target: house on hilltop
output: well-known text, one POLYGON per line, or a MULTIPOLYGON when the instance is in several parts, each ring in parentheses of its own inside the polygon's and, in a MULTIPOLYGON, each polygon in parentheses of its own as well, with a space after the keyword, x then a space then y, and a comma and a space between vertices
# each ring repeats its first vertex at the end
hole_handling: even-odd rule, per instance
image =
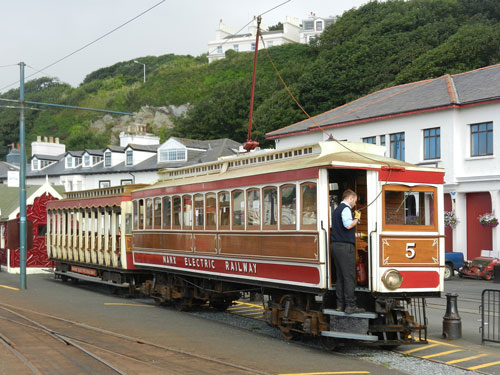
POLYGON ((500 163, 497 156, 500 151, 500 64, 473 71, 410 83, 381 90, 316 116, 266 134, 267 138, 275 140, 276 148, 281 149, 326 140, 330 134, 338 140, 359 141, 376 144, 386 147, 386 156, 420 165, 433 166, 445 169, 445 210, 454 212, 459 221, 454 229, 446 227, 446 251, 463 252, 467 260, 481 255, 481 250, 500 250, 500 227, 481 226, 477 216, 492 211, 496 216, 500 215, 500 163))

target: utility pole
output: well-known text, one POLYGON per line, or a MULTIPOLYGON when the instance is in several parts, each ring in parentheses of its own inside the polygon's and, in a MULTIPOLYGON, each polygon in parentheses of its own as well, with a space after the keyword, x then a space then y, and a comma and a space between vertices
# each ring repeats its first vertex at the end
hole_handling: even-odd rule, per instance
POLYGON ((20 289, 27 289, 26 264, 27 255, 26 242, 27 237, 26 232, 27 225, 26 218, 26 187, 25 183, 26 167, 25 136, 25 117, 24 108, 25 104, 24 91, 24 74, 25 66, 24 62, 20 62, 20 124, 19 128, 20 150, 20 176, 19 180, 20 196, 20 216, 19 220, 20 232, 20 289))

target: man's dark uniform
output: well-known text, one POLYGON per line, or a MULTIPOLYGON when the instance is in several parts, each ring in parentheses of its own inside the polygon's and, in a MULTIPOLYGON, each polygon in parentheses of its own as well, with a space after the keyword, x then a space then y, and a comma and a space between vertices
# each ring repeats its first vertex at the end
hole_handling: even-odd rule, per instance
POLYGON ((336 285, 337 308, 352 307, 356 306, 354 291, 356 284, 355 261, 355 226, 350 229, 346 229, 343 223, 342 216, 342 212, 346 207, 350 209, 352 219, 352 210, 350 206, 343 201, 334 211, 332 217, 332 227, 331 236, 333 252, 333 257, 335 265, 337 278, 336 285))

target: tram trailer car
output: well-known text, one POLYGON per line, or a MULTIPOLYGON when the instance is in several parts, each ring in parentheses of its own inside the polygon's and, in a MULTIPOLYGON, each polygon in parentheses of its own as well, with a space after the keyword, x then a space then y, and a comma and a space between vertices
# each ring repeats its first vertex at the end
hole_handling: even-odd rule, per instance
POLYGON ((443 289, 444 260, 443 169, 421 167, 384 157, 384 149, 375 145, 333 141, 281 151, 264 150, 219 159, 215 162, 177 169, 166 169, 159 172, 160 180, 156 184, 133 191, 133 235, 132 252, 134 266, 151 272, 155 276, 143 284, 142 291, 160 303, 171 303, 183 310, 209 302, 214 308, 225 309, 244 292, 255 291, 263 293, 267 302, 265 316, 270 324, 278 327, 287 340, 301 334, 318 335, 329 348, 349 339, 386 346, 427 342, 425 297, 439 297, 443 289), (356 252, 358 273, 357 302, 368 313, 350 315, 336 310, 335 279, 329 238, 331 212, 341 200, 343 191, 349 188, 357 192, 363 220, 357 226, 356 252))
POLYGON ((127 288, 130 293, 135 293, 137 286, 147 279, 152 278, 150 274, 136 268, 132 260, 132 212, 131 191, 147 185, 137 184, 65 193, 65 199, 49 202, 47 206, 47 248, 48 256, 55 264, 54 275, 64 281, 71 280, 84 280, 108 284, 114 287, 127 288))

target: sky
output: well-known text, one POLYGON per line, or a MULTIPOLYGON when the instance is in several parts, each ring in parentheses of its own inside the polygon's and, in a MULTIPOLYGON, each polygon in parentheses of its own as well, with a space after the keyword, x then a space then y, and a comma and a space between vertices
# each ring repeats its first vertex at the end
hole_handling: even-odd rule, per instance
MULTIPOLYGON (((45 74, 35 75, 31 79, 47 75, 54 77, 75 87, 81 83, 86 75, 97 69, 144 56, 157 56, 171 53, 197 56, 208 51, 207 41, 215 39, 215 31, 219 20, 237 30, 249 22, 253 17, 287 1, 285 0, 166 0, 154 9, 74 55, 45 70, 45 74)), ((3 0, 0 5, 0 92, 19 87, 19 61, 27 64, 25 75, 30 75, 91 42, 138 15, 162 0, 3 0)), ((303 20, 312 12, 321 17, 341 15, 344 11, 361 6, 370 0, 291 0, 263 16, 263 25, 273 25, 289 16, 303 20)))

